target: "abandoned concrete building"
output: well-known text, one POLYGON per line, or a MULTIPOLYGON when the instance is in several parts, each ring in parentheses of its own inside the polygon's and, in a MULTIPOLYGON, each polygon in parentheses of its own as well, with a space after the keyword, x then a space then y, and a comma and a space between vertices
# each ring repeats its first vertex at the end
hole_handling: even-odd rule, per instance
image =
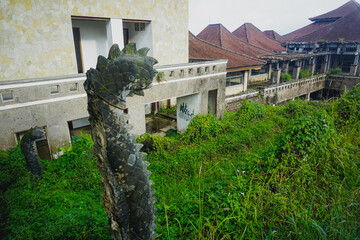
POLYGON ((330 53, 325 59, 329 64, 329 68, 333 68, 340 67, 343 73, 347 73, 354 76, 360 72, 359 66, 360 44, 360 4, 353 0, 352 0, 334 10, 316 17, 310 18, 313 23, 305 27, 285 35, 287 51, 301 53, 324 52, 330 53))
POLYGON ((153 88, 145 90, 145 96, 128 98, 127 104, 130 124, 134 125, 133 132, 137 134, 145 133, 145 106, 151 103, 175 98, 178 105, 186 106, 189 117, 184 113, 179 113, 181 107, 177 108, 177 122, 178 130, 183 131, 196 113, 206 114, 212 113, 219 117, 224 115, 224 107, 226 68, 227 60, 208 61, 188 64, 188 0, 154 1, 135 0, 128 3, 121 1, 110 0, 105 2, 89 0, 78 1, 19 1, 3 3, 0 23, 2 27, 0 69, 0 151, 15 146, 23 133, 33 127, 43 127, 46 131, 46 138, 37 143, 37 147, 47 149, 46 156, 40 156, 45 159, 60 147, 69 144, 72 135, 88 127, 87 101, 83 83, 86 78, 84 73, 91 67, 95 67, 98 55, 106 56, 111 45, 117 43, 122 49, 126 43, 135 43, 138 49, 145 47, 151 48, 148 55, 157 59, 159 63, 155 67, 161 75, 155 77, 153 88))
MULTIPOLYGON (((249 56, 256 59, 260 55, 264 55, 273 53, 272 51, 253 45, 247 42, 243 41, 239 39, 221 24, 210 24, 201 31, 197 36, 200 39, 207 42, 228 50, 238 53, 242 55, 249 56)), ((239 73, 239 75, 247 76, 247 82, 250 84, 254 82, 263 81, 269 78, 269 64, 263 64, 262 68, 256 68, 248 69, 239 73)), ((229 73, 228 75, 231 77, 230 75, 234 75, 229 73)))
POLYGON ((247 87, 250 76, 252 70, 260 70, 266 62, 259 59, 235 52, 205 41, 198 38, 191 33, 189 33, 189 58, 190 62, 206 61, 216 59, 224 59, 228 60, 227 66, 226 83, 226 96, 230 96, 238 94, 247 90, 247 87))

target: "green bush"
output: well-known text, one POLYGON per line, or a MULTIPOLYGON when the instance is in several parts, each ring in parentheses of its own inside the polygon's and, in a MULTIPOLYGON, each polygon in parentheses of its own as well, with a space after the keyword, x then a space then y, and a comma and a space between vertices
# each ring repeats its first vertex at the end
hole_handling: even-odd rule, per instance
POLYGON ((286 73, 281 73, 280 78, 281 81, 291 81, 291 79, 292 79, 290 74, 286 73))
POLYGON ((328 72, 331 74, 338 74, 342 72, 340 71, 342 71, 340 67, 336 67, 338 68, 330 68, 328 72))
POLYGON ((310 73, 308 69, 301 69, 299 74, 299 78, 301 79, 308 78, 310 77, 310 73))
POLYGON ((12 177, 7 182, 6 189, 2 188, 2 192, 6 205, 6 220, 2 229, 4 239, 110 239, 106 214, 101 201, 101 186, 100 175, 96 166, 97 159, 92 153, 93 146, 90 135, 85 135, 81 138, 74 138, 71 147, 63 149, 64 154, 57 159, 48 161, 42 160, 44 172, 41 178, 31 175, 26 169, 24 160, 19 147, 11 150, 1 158, 1 175, 10 173, 12 177))

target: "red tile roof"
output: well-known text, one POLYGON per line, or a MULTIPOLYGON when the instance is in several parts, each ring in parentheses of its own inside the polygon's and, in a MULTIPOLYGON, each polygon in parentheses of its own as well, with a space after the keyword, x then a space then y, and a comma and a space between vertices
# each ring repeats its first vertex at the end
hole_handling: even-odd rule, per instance
POLYGON ((334 21, 349 14, 350 14, 356 10, 360 5, 356 1, 352 0, 334 10, 324 14, 311 18, 309 18, 309 20, 314 21, 334 21))
POLYGON ((262 55, 271 53, 271 51, 252 45, 239 39, 221 24, 211 24, 202 30, 197 36, 199 38, 205 41, 226 49, 242 54, 247 55, 252 57, 256 57, 258 55, 262 55))
MULTIPOLYGON (((300 40, 319 41, 317 40, 333 41, 334 39, 343 38, 353 39, 356 34, 356 32, 360 30, 360 26, 354 22, 349 18, 342 20, 347 16, 351 15, 355 12, 359 12, 360 4, 355 1, 356 0, 352 0, 334 10, 316 17, 311 18, 309 19, 315 23, 313 23, 285 35, 283 37, 285 41, 296 41, 300 40), (337 23, 340 19, 343 26, 337 23), (334 27, 339 28, 344 28, 342 29, 334 29, 334 27), (348 26, 350 23, 353 27, 348 26)), ((351 18, 356 18, 355 15, 351 18)))
POLYGON ((295 39, 294 42, 316 42, 320 41, 331 42, 338 42, 340 38, 345 42, 360 41, 360 8, 359 8, 354 12, 314 32, 304 36, 295 39))
POLYGON ((284 42, 291 41, 292 41, 295 39, 311 33, 316 31, 327 25, 331 23, 332 22, 317 22, 308 25, 304 27, 289 33, 282 36, 284 42))
POLYGON ((246 68, 258 68, 267 63, 261 60, 244 55, 228 50, 202 40, 193 35, 190 31, 189 33, 189 58, 192 59, 207 60, 226 59, 228 60, 227 69, 246 68))
POLYGON ((250 23, 245 23, 234 31, 233 34, 240 39, 258 47, 264 48, 273 52, 281 52, 286 50, 282 47, 279 42, 276 41, 268 37, 260 30, 252 24, 250 23))
POLYGON ((281 43, 284 42, 283 39, 283 37, 279 34, 273 30, 267 30, 263 32, 264 34, 270 38, 275 40, 281 43))

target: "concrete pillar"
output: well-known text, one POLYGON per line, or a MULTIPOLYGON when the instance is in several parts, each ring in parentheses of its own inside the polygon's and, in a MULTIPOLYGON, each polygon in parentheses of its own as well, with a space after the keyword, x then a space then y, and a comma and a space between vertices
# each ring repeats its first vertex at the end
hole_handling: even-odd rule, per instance
POLYGON ((315 63, 311 63, 309 66, 309 71, 312 76, 315 72, 316 63, 315 65, 315 63))
POLYGON ((309 101, 310 101, 310 93, 307 93, 306 96, 306 100, 309 101))
POLYGON ((124 47, 123 28, 123 24, 122 19, 117 19, 111 18, 107 23, 106 28, 108 44, 109 49, 114 44, 118 44, 120 49, 123 49, 124 47))
MULTIPOLYGON (((178 132, 182 133, 185 132, 190 122, 193 118, 196 115, 200 113, 201 109, 201 100, 202 98, 200 93, 195 94, 182 97, 177 98, 177 128, 178 132)), ((206 96, 207 100, 208 96, 206 96)), ((206 110, 207 112, 207 108, 206 106, 206 110)))
POLYGON ((51 153, 52 153, 61 147, 65 146, 69 146, 71 142, 70 139, 70 134, 68 124, 67 122, 58 122, 55 124, 48 124, 47 127, 47 137, 49 146, 51 153))
POLYGON ((299 78, 300 71, 301 67, 300 66, 299 61, 296 61, 295 65, 293 69, 293 72, 292 79, 298 80, 299 78))
POLYGON ((243 84, 244 88, 243 86, 244 92, 247 91, 248 83, 249 75, 249 71, 245 71, 244 74, 244 83, 243 84))
POLYGON ((328 55, 325 55, 323 63, 322 62, 320 73, 326 73, 328 69, 327 70, 328 64, 328 55))
POLYGON ((268 79, 271 79, 272 69, 272 65, 273 64, 269 63, 268 72, 268 79))
POLYGON ((282 62, 282 72, 287 74, 289 69, 289 61, 286 61, 282 62))
POLYGON ((275 84, 279 84, 280 82, 281 69, 275 69, 273 72, 273 76, 272 83, 275 84))
POLYGON ((350 67, 350 74, 351 76, 355 76, 358 71, 358 65, 352 64, 350 67))
POLYGON ((354 59, 354 63, 351 65, 350 70, 350 75, 355 76, 356 74, 359 70, 358 71, 359 65, 358 67, 359 63, 359 55, 356 55, 354 59))

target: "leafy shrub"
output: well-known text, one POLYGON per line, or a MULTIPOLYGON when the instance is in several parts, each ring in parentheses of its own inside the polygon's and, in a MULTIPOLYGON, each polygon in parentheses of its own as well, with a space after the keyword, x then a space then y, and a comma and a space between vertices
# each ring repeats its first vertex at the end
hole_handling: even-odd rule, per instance
POLYGON ((328 72, 331 74, 338 74, 342 72, 340 71, 342 71, 340 67, 336 67, 338 68, 330 68, 328 72))
POLYGON ((301 69, 299 74, 299 78, 301 79, 308 78, 310 77, 310 73, 308 69, 301 69))
POLYGON ((217 136, 219 132, 218 125, 218 119, 213 115, 210 114, 205 116, 203 115, 197 115, 193 118, 188 127, 181 140, 189 143, 202 141, 211 139, 217 136))
MULTIPOLYGON (((4 194, 6 204, 7 218, 4 224, 4 233, 5 239, 110 239, 110 234, 108 227, 106 213, 102 205, 101 198, 101 188, 100 175, 96 166, 97 159, 92 153, 93 144, 89 135, 85 135, 80 138, 73 138, 72 146, 67 149, 63 149, 64 154, 55 160, 45 161, 41 161, 44 172, 41 179, 33 176, 29 173, 22 170, 26 166, 20 151, 18 147, 10 151, 8 156, 1 160, 6 166, 6 168, 16 170, 23 173, 23 176, 18 176, 12 180, 12 185, 7 188, 4 194)), ((3 174, 3 167, 0 172, 3 174)))
POLYGON ((292 79, 290 74, 286 73, 281 73, 280 78, 281 81, 291 81, 291 79, 292 79))

